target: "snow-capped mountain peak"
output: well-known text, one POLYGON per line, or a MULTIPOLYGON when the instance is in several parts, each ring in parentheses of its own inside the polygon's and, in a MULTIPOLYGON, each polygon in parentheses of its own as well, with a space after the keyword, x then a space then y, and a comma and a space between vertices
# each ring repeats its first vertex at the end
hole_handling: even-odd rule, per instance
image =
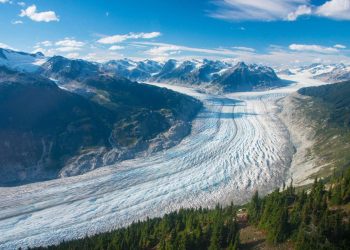
POLYGON ((37 70, 40 66, 41 65, 46 62, 47 58, 41 53, 39 52, 34 54, 16 51, 13 50, 0 48, 0 65, 12 69, 20 71, 32 72, 37 70))
POLYGON ((297 71, 305 74, 309 76, 322 81, 331 83, 343 81, 348 80, 350 79, 350 66, 343 63, 335 64, 326 64, 316 63, 308 66, 302 67, 297 70, 297 71))

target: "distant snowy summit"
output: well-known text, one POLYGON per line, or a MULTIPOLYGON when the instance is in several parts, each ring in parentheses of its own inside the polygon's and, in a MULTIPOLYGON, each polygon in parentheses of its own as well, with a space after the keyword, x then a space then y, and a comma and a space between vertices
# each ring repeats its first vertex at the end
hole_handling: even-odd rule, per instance
POLYGON ((320 80, 324 82, 332 83, 350 80, 350 65, 346 65, 342 63, 338 64, 326 64, 316 63, 308 66, 302 67, 296 70, 300 73, 302 73, 308 75, 313 78, 316 79, 320 80))
POLYGON ((350 65, 341 64, 325 64, 317 63, 297 68, 284 68, 277 71, 277 73, 270 67, 254 64, 247 64, 243 62, 233 63, 225 61, 204 59, 202 60, 190 60, 182 61, 171 59, 164 62, 149 60, 136 61, 129 59, 112 60, 104 63, 93 62, 80 59, 70 59, 60 56, 47 57, 40 53, 27 53, 0 48, 0 66, 19 71, 36 73, 42 75, 62 84, 66 84, 76 80, 82 80, 85 78, 98 75, 106 75, 116 77, 122 77, 133 81, 144 82, 163 82, 176 84, 193 85, 202 85, 208 87, 214 86, 227 92, 240 91, 248 91, 260 89, 268 89, 282 86, 286 83, 282 81, 277 77, 285 75, 289 76, 298 73, 305 74, 312 78, 331 83, 336 82, 345 81, 350 79, 350 65))
POLYGON ((35 53, 28 53, 10 50, 11 49, 6 49, 0 48, 0 66, 4 66, 10 69, 18 70, 21 71, 32 72, 36 71, 47 59, 41 52, 35 53))
POLYGON ((4 66, 10 69, 27 72, 34 72, 54 80, 59 83, 64 84, 77 80, 83 80, 84 78, 99 75, 105 75, 117 77, 123 77, 134 81, 143 82, 164 82, 176 84, 184 84, 214 86, 225 91, 248 91, 256 89, 263 89, 277 87, 281 86, 282 82, 278 77, 272 68, 254 64, 249 65, 242 62, 235 64, 217 60, 194 60, 180 61, 172 59, 165 62, 160 62, 152 60, 135 61, 128 59, 114 60, 103 63, 92 62, 79 59, 70 59, 60 56, 46 57, 41 53, 32 54, 5 49, 0 49, 0 66, 4 66))
POLYGON ((102 68, 109 72, 114 72, 115 74, 123 76, 132 80, 141 81, 163 82, 179 84, 186 84, 197 85, 204 84, 217 86, 226 91, 247 91, 257 89, 263 89, 280 86, 281 82, 272 68, 265 66, 253 65, 248 65, 243 62, 233 64, 216 60, 216 61, 204 59, 205 60, 195 60, 179 61, 171 59, 163 63, 149 60, 136 62, 125 59, 108 62, 102 65, 102 68))

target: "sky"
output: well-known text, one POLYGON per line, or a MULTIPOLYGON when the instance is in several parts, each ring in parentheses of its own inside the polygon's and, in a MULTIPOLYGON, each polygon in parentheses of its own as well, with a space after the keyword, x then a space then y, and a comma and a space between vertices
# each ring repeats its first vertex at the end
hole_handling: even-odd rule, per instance
POLYGON ((72 58, 79 58, 94 61, 104 61, 121 58, 166 60, 172 58, 183 60, 194 58, 203 58, 229 60, 272 65, 304 65, 317 62, 330 63, 350 63, 350 0, 157 0, 18 0, 0 0, 0 47, 29 52, 43 52, 46 56, 60 55, 72 58))

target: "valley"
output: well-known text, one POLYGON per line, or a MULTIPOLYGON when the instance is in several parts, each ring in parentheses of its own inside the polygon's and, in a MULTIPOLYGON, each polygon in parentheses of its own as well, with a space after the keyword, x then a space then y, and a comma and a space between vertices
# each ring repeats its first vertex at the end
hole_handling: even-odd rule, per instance
POLYGON ((10 248, 55 244, 61 241, 78 238, 127 225, 134 221, 162 215, 183 207, 213 207, 216 203, 227 204, 233 200, 235 204, 241 204, 247 201, 257 189, 264 194, 281 185, 290 177, 289 167, 293 159, 294 149, 288 129, 278 116, 279 108, 275 102, 302 87, 319 85, 323 83, 300 74, 296 74, 283 78, 294 82, 289 86, 265 91, 218 94, 208 94, 197 88, 156 83, 151 84, 160 87, 165 87, 201 100, 204 106, 193 122, 191 134, 182 140, 180 144, 169 149, 152 154, 148 158, 141 157, 97 169, 82 175, 15 187, 0 187, 1 212, 0 221, 0 246, 5 249, 10 248))
POLYGON ((63 0, 57 1, 24 1, 0 0, 1 35, 0 40, 0 250, 247 250, 251 249, 312 250, 349 250, 350 244, 350 0, 282 0, 100 1, 63 0))

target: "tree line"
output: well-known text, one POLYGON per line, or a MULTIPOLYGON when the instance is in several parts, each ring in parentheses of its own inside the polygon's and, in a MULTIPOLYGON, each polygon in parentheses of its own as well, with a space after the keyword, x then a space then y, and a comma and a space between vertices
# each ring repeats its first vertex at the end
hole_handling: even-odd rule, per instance
POLYGON ((323 180, 315 179, 311 189, 307 191, 296 192, 295 188, 291 185, 281 191, 278 189, 261 199, 257 191, 248 205, 248 210, 249 222, 254 225, 267 232, 267 241, 273 244, 281 243, 290 240, 294 243, 295 249, 305 250, 312 249, 350 249, 350 236, 349 217, 350 209, 349 205, 350 197, 350 169, 338 176, 334 175, 331 180, 326 186, 323 180))
POLYGON ((238 249, 239 243, 239 230, 235 219, 236 209, 233 204, 224 208, 218 205, 213 209, 206 209, 202 208, 196 209, 183 209, 166 215, 162 218, 147 219, 146 221, 134 223, 126 228, 118 229, 112 232, 98 234, 94 236, 62 243, 56 246, 43 247, 34 249, 48 249, 56 250, 67 249, 71 250, 80 249, 106 249, 110 250, 153 249, 169 250, 188 249, 208 249, 213 250, 226 249, 233 250, 238 249))
MULTIPOLYGON (((266 232, 266 239, 268 243, 274 245, 288 241, 292 242, 295 249, 299 250, 330 249, 350 249, 350 169, 339 175, 334 175, 328 182, 316 179, 309 190, 296 191, 292 184, 277 190, 262 198, 256 192, 249 203, 244 206, 247 210, 249 224, 257 227, 266 232)), ((62 243, 56 246, 40 247, 35 249, 49 249, 56 250, 67 249, 71 250, 82 249, 104 249, 113 250, 140 249, 144 250, 153 249, 169 250, 188 249, 207 249, 211 250, 228 249, 239 249, 239 227, 236 217, 238 207, 231 204, 230 206, 222 207, 218 205, 213 209, 202 208, 196 209, 184 209, 168 214, 161 218, 155 218, 137 222, 127 227, 85 238, 62 243)))

